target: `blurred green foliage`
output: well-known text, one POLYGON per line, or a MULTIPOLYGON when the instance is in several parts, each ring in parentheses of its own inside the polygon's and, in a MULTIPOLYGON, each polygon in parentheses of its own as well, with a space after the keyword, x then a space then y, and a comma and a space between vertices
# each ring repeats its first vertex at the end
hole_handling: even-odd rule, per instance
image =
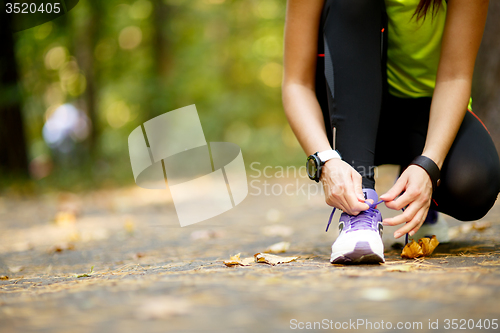
POLYGON ((129 160, 127 139, 130 132, 145 121, 163 113, 191 104, 196 104, 207 141, 230 141, 241 146, 246 164, 258 161, 265 165, 295 165, 303 163, 303 154, 286 121, 281 102, 283 35, 286 2, 282 0, 109 0, 105 1, 83 0, 69 13, 53 21, 15 34, 17 59, 23 91, 23 108, 30 161, 52 164, 51 173, 35 175, 37 185, 77 190, 99 186, 113 186, 134 183, 129 160), (64 103, 70 103, 94 117, 94 133, 79 147, 77 159, 72 154, 66 159, 56 158, 42 138, 42 129, 45 121, 56 108, 64 103))

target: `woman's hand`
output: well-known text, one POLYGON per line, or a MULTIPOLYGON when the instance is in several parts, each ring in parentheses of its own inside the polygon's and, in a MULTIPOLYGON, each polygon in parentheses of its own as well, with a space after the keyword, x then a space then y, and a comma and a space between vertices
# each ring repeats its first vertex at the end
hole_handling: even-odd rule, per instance
POLYGON ((362 191, 362 177, 355 169, 345 162, 339 159, 330 159, 323 165, 321 179, 325 194, 325 199, 327 204, 342 210, 344 212, 351 215, 357 215, 362 211, 366 210, 370 207, 364 202, 365 198, 362 191))
POLYGON ((418 166, 414 165, 410 165, 401 175, 394 186, 386 193, 379 197, 385 201, 386 207, 396 210, 400 210, 406 207, 405 211, 401 214, 391 218, 384 219, 382 224, 392 226, 408 222, 394 233, 394 237, 398 238, 409 232, 410 237, 414 235, 425 221, 431 202, 433 190, 431 179, 425 170, 418 166), (403 192, 402 196, 398 196, 403 192))

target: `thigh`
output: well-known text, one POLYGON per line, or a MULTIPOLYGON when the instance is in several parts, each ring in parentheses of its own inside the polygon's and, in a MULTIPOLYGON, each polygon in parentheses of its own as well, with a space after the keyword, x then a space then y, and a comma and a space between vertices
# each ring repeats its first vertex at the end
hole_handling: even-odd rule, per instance
POLYGON ((438 210, 464 221, 475 220, 484 216, 493 205, 500 190, 500 166, 499 157, 495 146, 486 128, 473 113, 467 112, 456 138, 448 154, 441 171, 441 183, 434 195, 435 202, 438 210))
POLYGON ((324 9, 326 13, 323 28, 324 54, 324 66, 329 113, 332 125, 335 129, 335 147, 341 154, 344 160, 349 163, 364 176, 363 185, 368 186, 373 186, 373 179, 374 151, 382 98, 383 82, 383 62, 381 48, 382 29, 384 25, 383 14, 385 9, 383 1, 365 0, 326 0, 324 9))
POLYGON ((387 94, 385 94, 380 120, 375 151, 375 165, 390 164, 400 165, 404 169, 414 158, 422 153, 425 143, 427 133, 431 101, 431 98, 400 98, 387 94))

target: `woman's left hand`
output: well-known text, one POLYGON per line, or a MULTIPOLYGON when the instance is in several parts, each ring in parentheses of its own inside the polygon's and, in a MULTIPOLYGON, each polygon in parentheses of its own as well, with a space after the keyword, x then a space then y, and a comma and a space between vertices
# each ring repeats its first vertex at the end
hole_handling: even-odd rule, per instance
POLYGON ((430 206, 433 192, 432 183, 430 178, 426 171, 420 167, 415 165, 410 165, 401 175, 392 188, 386 193, 380 196, 380 199, 385 201, 386 207, 396 210, 400 210, 406 207, 403 213, 391 218, 383 219, 383 225, 393 226, 408 222, 403 226, 394 233, 394 237, 398 238, 407 233, 411 236, 415 234, 424 222, 426 218, 428 210, 430 206))

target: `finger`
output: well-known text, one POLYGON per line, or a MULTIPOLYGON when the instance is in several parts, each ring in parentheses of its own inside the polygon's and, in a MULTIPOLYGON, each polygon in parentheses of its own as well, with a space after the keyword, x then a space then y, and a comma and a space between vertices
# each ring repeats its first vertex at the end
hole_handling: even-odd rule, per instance
POLYGON ((421 192, 417 189, 412 188, 410 189, 406 189, 406 190, 401 196, 394 200, 389 202, 386 202, 386 206, 389 208, 396 210, 400 210, 407 206, 416 200, 421 194, 421 192))
POLYGON ((358 201, 363 202, 365 201, 365 198, 362 189, 362 176, 357 173, 353 173, 352 180, 354 184, 354 188, 358 201))
MULTIPOLYGON (((422 226, 424 223, 427 216, 428 211, 428 207, 424 209, 421 209, 417 215, 418 215, 418 220, 419 222, 416 227, 409 231, 409 236, 413 236, 422 226)), ((414 218, 417 219, 417 216, 414 218)))
POLYGON ((407 180, 405 176, 404 180, 401 176, 391 188, 389 191, 384 194, 380 196, 380 199, 386 201, 384 202, 389 202, 394 200, 397 197, 404 191, 407 184, 407 180))
POLYGON ((421 207, 415 204, 412 204, 402 213, 396 216, 390 218, 386 218, 383 220, 383 224, 389 226, 393 226, 401 224, 407 222, 411 221, 417 213, 421 207))
POLYGON ((407 233, 410 233, 409 236, 413 236, 423 223, 425 219, 423 215, 422 210, 420 210, 411 221, 407 223, 402 227, 395 232, 394 235, 395 238, 398 238, 407 233), (416 229, 415 231, 413 230, 416 229))
POLYGON ((369 206, 363 201, 363 203, 360 202, 357 197, 356 192, 355 183, 351 181, 353 179, 349 179, 346 183, 346 190, 344 194, 344 197, 347 202, 348 208, 351 212, 348 214, 355 215, 359 214, 359 212, 369 209, 369 206))

